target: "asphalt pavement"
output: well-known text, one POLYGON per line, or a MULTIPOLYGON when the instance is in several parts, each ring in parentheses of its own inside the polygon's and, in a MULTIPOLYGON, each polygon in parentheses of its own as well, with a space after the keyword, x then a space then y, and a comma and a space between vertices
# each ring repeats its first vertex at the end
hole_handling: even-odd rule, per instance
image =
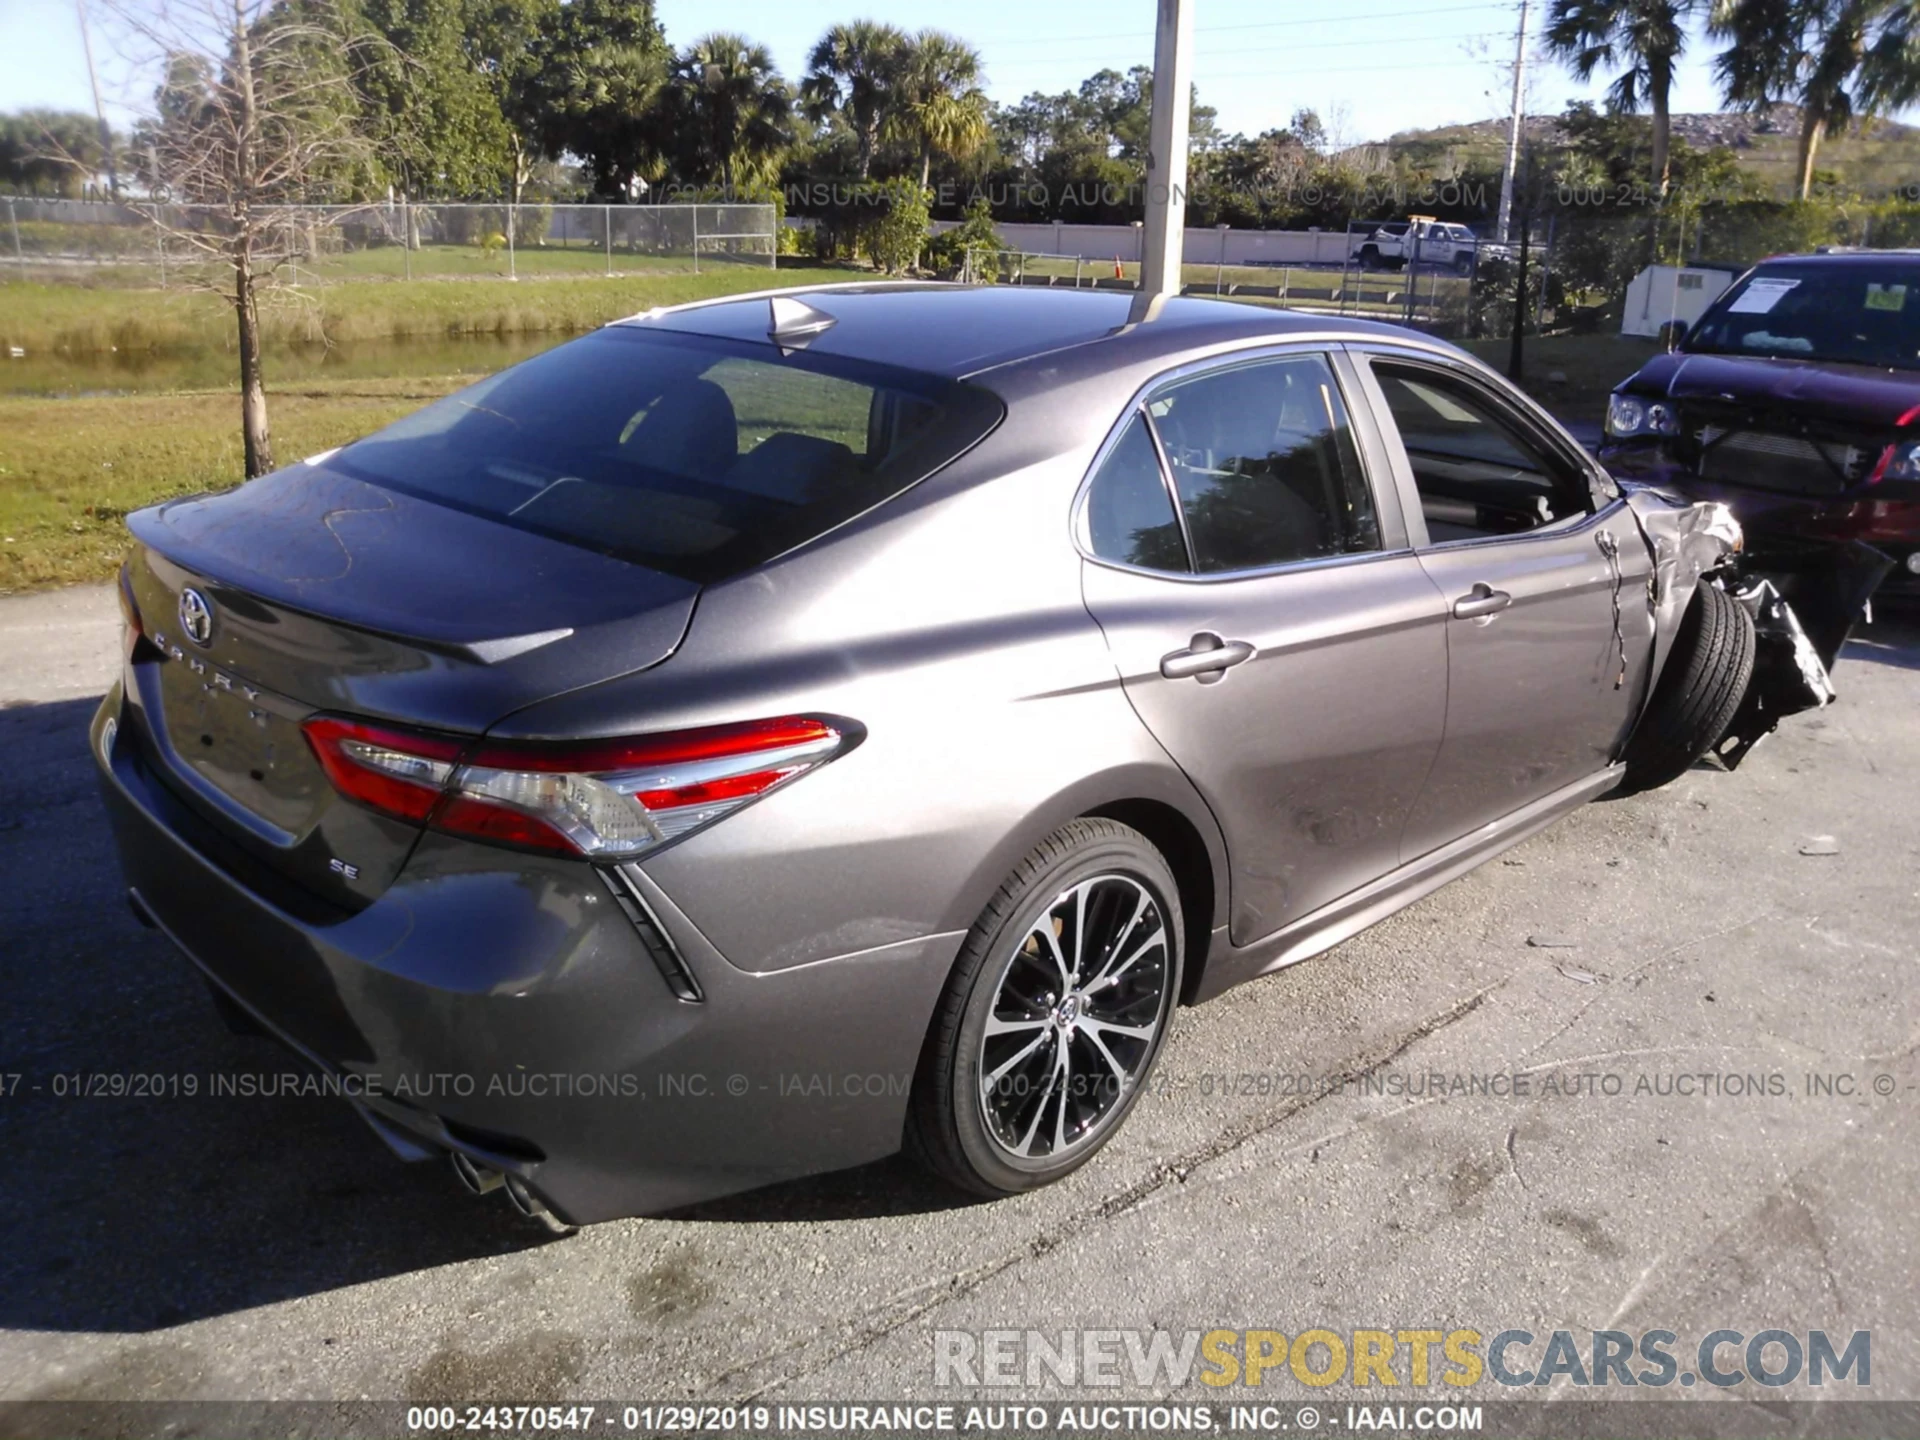
MULTIPOLYGON (((1920 886, 1920 626, 1882 621, 1847 648, 1831 709, 1791 719, 1733 775, 1703 766, 1658 793, 1596 804, 1335 951, 1181 1015, 1157 1085, 1100 1159, 1054 1189, 995 1204, 963 1200, 899 1160, 557 1238, 512 1214, 503 1196, 468 1197, 442 1167, 399 1164, 337 1099, 179 1093, 183 1078, 296 1071, 272 1045, 227 1034, 187 965, 127 913, 83 743, 86 722, 115 665, 114 600, 105 587, 0 601, 0 994, 0 1399, 510 1399, 936 1396, 935 1333, 1115 1328, 1556 1329, 1873 1331, 1873 1397, 1920 1399, 1920 999, 1915 982, 1920 886), (86 1076, 150 1077, 140 1098, 76 1096, 86 1076), (1459 1077, 1526 1075, 1527 1094, 1458 1094, 1459 1077)), ((1268 1395, 1321 1394, 1276 1371, 1268 1395)))

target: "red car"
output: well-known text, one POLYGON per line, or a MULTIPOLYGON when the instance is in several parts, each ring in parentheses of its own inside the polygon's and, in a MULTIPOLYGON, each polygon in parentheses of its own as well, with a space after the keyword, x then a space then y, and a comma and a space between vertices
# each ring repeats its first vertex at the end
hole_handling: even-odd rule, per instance
POLYGON ((1778 551, 1830 542, 1864 542, 1893 562, 1878 593, 1920 598, 1920 252, 1843 252, 1770 259, 1743 275, 1673 346, 1620 385, 1610 397, 1602 458, 1614 475, 1667 485, 1697 499, 1723 500, 1736 512, 1754 545, 1778 551))

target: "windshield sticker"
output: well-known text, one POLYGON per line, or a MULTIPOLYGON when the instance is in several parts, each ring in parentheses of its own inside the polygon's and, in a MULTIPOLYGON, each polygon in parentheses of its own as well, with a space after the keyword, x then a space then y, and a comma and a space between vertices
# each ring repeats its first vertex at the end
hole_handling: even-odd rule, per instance
POLYGON ((1903 284, 1868 283, 1863 308, 1874 311, 1902 312, 1904 308, 1907 286, 1903 284))
POLYGON ((1728 312, 1743 314, 1765 314, 1771 312, 1783 297, 1799 285, 1799 279, 1760 277, 1751 281, 1745 291, 1730 304, 1728 312))

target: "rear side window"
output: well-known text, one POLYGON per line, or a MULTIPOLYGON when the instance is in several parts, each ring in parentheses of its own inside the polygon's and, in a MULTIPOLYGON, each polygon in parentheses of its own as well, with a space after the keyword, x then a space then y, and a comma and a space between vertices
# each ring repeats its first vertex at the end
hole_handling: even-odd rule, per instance
POLYGON ((1320 355, 1300 355, 1237 366, 1184 381, 1158 393, 1147 406, 1168 457, 1200 573, 1238 571, 1375 550, 1381 545, 1377 519, 1349 422, 1330 364, 1320 355))
POLYGON ((701 583, 720 581, 806 542, 920 481, 986 435, 1005 412, 990 393, 936 377, 749 343, 615 326, 556 349, 479 383, 338 452, 326 464, 360 479, 701 583))
POLYGON ((1088 496, 1088 531, 1093 553, 1100 558, 1146 568, 1184 572, 1189 569, 1188 556, 1170 494, 1144 418, 1136 413, 1094 478, 1088 496))

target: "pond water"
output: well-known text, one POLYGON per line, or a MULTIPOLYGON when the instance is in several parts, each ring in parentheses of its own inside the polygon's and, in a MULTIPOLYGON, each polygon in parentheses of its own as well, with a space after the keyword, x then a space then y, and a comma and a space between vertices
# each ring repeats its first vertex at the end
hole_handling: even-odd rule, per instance
MULTIPOLYGON (((263 358, 269 391, 295 389, 303 380, 364 379, 453 374, 486 375, 573 338, 557 331, 510 335, 477 335, 429 339, 373 341, 327 346, 271 347, 263 358)), ((67 353, 50 351, 11 358, 0 355, 0 394, 63 397, 166 391, 237 389, 237 357, 228 349, 67 353)))

